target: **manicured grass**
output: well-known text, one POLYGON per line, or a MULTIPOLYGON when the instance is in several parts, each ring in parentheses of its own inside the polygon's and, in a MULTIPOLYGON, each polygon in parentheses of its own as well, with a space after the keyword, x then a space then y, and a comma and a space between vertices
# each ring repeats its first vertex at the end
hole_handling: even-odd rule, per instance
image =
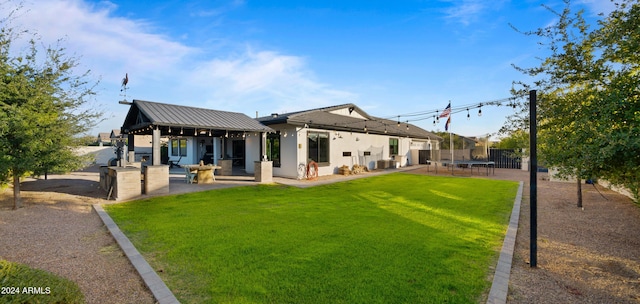
POLYGON ((84 296, 76 283, 43 270, 34 269, 22 264, 0 259, 0 303, 64 303, 68 304, 79 303, 85 303, 84 296))
POLYGON ((164 197, 106 206, 108 212, 161 276, 182 303, 478 303, 489 289, 490 268, 497 259, 517 189, 517 183, 482 179, 439 177, 396 173, 304 189, 275 185, 234 188, 164 197))

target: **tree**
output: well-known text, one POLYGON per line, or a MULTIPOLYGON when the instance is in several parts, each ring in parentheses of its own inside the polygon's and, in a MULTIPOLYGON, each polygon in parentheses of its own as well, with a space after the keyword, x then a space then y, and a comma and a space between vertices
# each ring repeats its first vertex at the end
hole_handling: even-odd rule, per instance
MULTIPOLYGON (((440 147, 441 150, 449 150, 450 148, 451 141, 450 136, 452 133, 446 132, 435 132, 433 133, 443 138, 440 147)), ((453 136, 453 145, 454 149, 463 149, 464 145, 464 141, 462 137, 461 136, 454 133, 453 136)))
MULTIPOLYGON (((540 37, 550 53, 538 66, 530 68, 515 67, 520 71, 538 79, 531 85, 516 81, 513 92, 516 96, 523 96, 531 88, 538 88, 538 115, 539 127, 538 140, 541 159, 551 166, 559 168, 562 176, 574 175, 578 182, 578 206, 582 207, 581 192, 581 179, 602 177, 631 189, 638 199, 638 184, 640 180, 640 140, 638 136, 640 122, 639 83, 638 76, 640 60, 639 52, 640 4, 633 1, 618 3, 615 10, 598 23, 598 28, 591 30, 583 17, 583 12, 572 13, 570 3, 566 1, 564 10, 560 13, 546 7, 560 19, 556 24, 524 34, 540 37)), ((523 115, 526 105, 519 116, 515 116, 505 128, 529 124, 523 115)))
POLYGON ((500 149, 517 149, 519 150, 528 148, 529 144, 529 133, 521 129, 518 129, 513 131, 508 132, 507 136, 502 138, 497 144, 496 147, 500 149))
POLYGON ((87 81, 90 71, 78 76, 74 73, 78 63, 76 59, 67 56, 59 41, 56 46, 39 48, 36 36, 32 35, 26 50, 19 50, 16 46, 18 39, 30 33, 26 32, 17 33, 9 26, 13 13, 0 21, 0 177, 0 183, 12 182, 14 195, 14 209, 21 208, 20 178, 28 174, 39 175, 54 171, 66 171, 82 167, 82 158, 73 154, 73 148, 78 145, 77 135, 89 130, 103 114, 88 106, 90 99, 94 94, 93 89, 97 83, 92 85, 87 81))

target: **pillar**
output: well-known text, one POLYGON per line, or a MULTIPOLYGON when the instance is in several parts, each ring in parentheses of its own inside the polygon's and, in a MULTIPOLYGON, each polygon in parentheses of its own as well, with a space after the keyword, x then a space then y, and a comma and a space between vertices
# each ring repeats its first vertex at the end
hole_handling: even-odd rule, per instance
POLYGON ((129 163, 135 162, 135 135, 131 133, 130 133, 126 136, 128 136, 128 141, 127 145, 128 155, 126 161, 129 163))
POLYGON ((161 165, 160 141, 160 137, 161 133, 160 129, 157 127, 153 129, 152 138, 152 162, 153 166, 156 166, 161 165))

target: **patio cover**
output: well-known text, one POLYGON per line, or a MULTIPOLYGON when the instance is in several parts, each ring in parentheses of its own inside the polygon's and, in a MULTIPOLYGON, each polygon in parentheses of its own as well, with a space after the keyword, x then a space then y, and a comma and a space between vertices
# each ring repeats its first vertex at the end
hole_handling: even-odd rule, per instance
POLYGON ((270 128, 242 113, 222 111, 216 110, 169 104, 138 100, 134 99, 122 127, 123 134, 151 134, 154 129, 160 130, 161 135, 180 135, 181 132, 184 136, 220 136, 228 132, 273 132, 274 130, 270 128))

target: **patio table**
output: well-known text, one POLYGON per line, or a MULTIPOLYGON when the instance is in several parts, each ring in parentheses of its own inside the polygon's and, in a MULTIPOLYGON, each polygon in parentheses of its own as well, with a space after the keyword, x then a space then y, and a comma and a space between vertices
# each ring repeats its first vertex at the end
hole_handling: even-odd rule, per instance
POLYGON ((186 167, 188 167, 190 171, 197 171, 197 183, 200 184, 213 184, 215 180, 215 176, 214 173, 215 169, 221 169, 221 167, 220 166, 212 165, 190 165, 186 167))

